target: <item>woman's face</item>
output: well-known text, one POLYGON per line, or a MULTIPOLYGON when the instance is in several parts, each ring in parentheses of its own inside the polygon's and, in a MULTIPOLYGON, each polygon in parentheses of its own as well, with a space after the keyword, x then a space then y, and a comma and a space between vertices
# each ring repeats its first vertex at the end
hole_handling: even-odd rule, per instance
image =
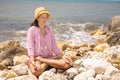
POLYGON ((37 18, 39 24, 45 25, 48 19, 48 14, 44 14, 46 13, 42 14, 37 18))

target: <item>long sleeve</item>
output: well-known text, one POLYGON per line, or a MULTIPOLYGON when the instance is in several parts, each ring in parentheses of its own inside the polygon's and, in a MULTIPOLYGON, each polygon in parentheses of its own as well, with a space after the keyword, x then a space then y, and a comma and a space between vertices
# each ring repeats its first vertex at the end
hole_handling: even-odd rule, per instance
POLYGON ((34 36, 34 30, 31 26, 28 30, 27 35, 27 46, 28 56, 34 55, 34 43, 35 45, 34 36))
POLYGON ((61 51, 60 50, 57 45, 54 34, 52 30, 51 28, 51 30, 52 42, 52 51, 57 55, 59 55, 61 51))

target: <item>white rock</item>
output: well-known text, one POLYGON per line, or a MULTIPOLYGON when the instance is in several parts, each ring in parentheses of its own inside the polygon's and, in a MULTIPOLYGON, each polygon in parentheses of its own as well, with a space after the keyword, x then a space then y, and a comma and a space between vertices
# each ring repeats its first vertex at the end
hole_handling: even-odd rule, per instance
POLYGON ((77 75, 78 73, 78 72, 77 68, 70 68, 67 70, 67 74, 72 74, 77 75))
POLYGON ((97 80, 93 77, 91 77, 86 80, 97 80))
POLYGON ((70 68, 65 72, 67 72, 68 78, 69 79, 73 79, 74 77, 74 76, 78 74, 78 72, 77 68, 70 68))
POLYGON ((78 69, 78 73, 81 73, 87 71, 85 68, 81 67, 79 68, 78 69))
POLYGON ((88 69, 94 69, 97 75, 98 74, 104 73, 107 68, 106 66, 112 66, 111 63, 108 62, 100 58, 99 59, 95 58, 88 58, 83 61, 83 65, 86 69, 90 70, 88 69))
POLYGON ((73 67, 77 68, 80 67, 80 63, 81 64, 83 60, 81 59, 77 59, 79 60, 75 60, 73 63, 73 67))
POLYGON ((120 70, 119 70, 116 68, 112 66, 111 66, 107 67, 107 68, 104 74, 104 75, 108 75, 112 76, 119 72, 120 72, 120 70))
POLYGON ((51 72, 56 73, 56 68, 52 68, 48 71, 53 71, 51 72))
POLYGON ((111 80, 120 80, 120 73, 118 73, 114 75, 111 80))
POLYGON ((56 74, 51 71, 47 71, 43 72, 39 77, 39 80, 57 80, 56 74))
POLYGON ((56 74, 57 80, 68 80, 66 75, 65 77, 63 74, 56 74))
POLYGON ((103 80, 103 75, 101 74, 97 74, 95 78, 97 80, 103 80))
POLYGON ((95 71, 92 69, 89 70, 85 72, 81 73, 74 77, 74 80, 86 80, 91 77, 94 77, 95 75, 95 71))
POLYGON ((12 70, 19 76, 23 75, 27 75, 28 73, 28 66, 27 65, 23 63, 24 64, 20 64, 12 67, 12 70))
POLYGON ((6 80, 37 80, 37 78, 33 75, 23 75, 25 76, 14 77, 16 78, 10 78, 6 80))
POLYGON ((6 80, 6 78, 4 77, 0 77, 0 80, 6 80))

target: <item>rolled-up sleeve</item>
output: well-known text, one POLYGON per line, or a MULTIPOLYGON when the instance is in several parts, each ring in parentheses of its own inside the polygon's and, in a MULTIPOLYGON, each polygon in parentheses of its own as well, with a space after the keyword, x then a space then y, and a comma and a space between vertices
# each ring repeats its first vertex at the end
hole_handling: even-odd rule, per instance
POLYGON ((28 56, 34 55, 34 43, 35 45, 34 36, 34 29, 31 27, 30 27, 27 32, 27 46, 28 56))
POLYGON ((59 55, 61 51, 60 50, 57 45, 55 38, 54 33, 52 30, 51 28, 51 30, 52 42, 52 48, 53 52, 57 55, 59 55))

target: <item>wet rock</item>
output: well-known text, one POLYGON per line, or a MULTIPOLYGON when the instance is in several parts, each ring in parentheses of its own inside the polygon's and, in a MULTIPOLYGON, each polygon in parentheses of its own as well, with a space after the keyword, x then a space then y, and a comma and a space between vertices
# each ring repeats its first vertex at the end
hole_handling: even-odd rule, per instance
POLYGON ((6 79, 9 80, 39 80, 33 75, 23 75, 25 76, 19 76, 14 78, 6 79))
POLYGON ((8 49, 8 48, 15 47, 20 47, 20 45, 19 41, 13 40, 8 40, 10 41, 5 41, 1 43, 0 44, 0 50, 3 50, 4 51, 8 49))
POLYGON ((67 48, 68 44, 64 42, 60 41, 57 41, 57 45, 59 48, 59 49, 63 51, 67 48))
POLYGON ((93 31, 89 34, 97 36, 105 35, 106 33, 106 31, 102 29, 98 29, 93 31))
POLYGON ((119 16, 114 16, 111 21, 108 28, 110 32, 111 31, 116 31, 120 30, 120 16, 118 15, 119 16))
POLYGON ((94 51, 101 52, 102 52, 107 48, 110 46, 106 43, 104 43, 102 44, 97 45, 94 49, 94 51))

